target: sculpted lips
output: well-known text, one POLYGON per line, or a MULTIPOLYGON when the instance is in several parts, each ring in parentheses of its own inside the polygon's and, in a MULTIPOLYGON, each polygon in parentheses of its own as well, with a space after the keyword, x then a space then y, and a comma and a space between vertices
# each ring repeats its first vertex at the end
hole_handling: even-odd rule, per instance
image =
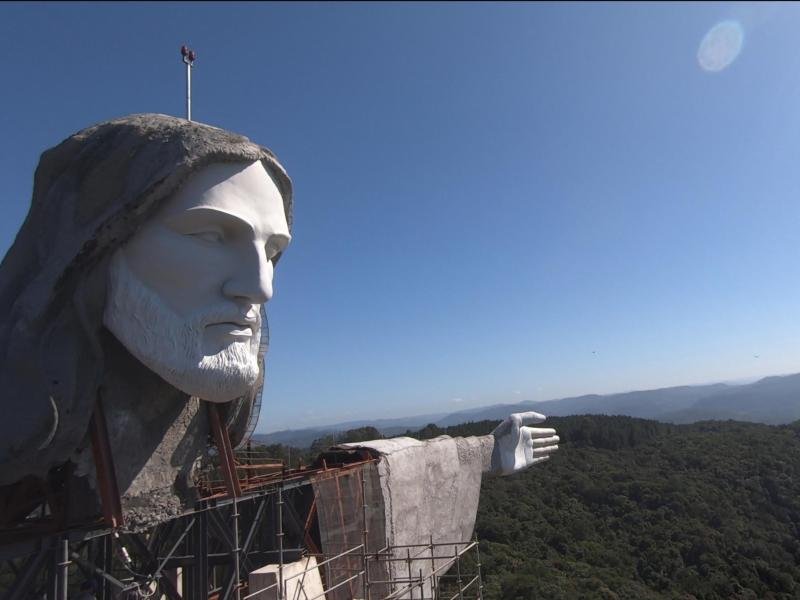
POLYGON ((209 325, 209 328, 237 337, 252 337, 253 331, 251 326, 232 322, 225 322, 209 325))
POLYGON ((215 333, 231 335, 232 337, 249 338, 253 336, 256 324, 256 319, 242 318, 215 322, 208 324, 205 328, 215 333))

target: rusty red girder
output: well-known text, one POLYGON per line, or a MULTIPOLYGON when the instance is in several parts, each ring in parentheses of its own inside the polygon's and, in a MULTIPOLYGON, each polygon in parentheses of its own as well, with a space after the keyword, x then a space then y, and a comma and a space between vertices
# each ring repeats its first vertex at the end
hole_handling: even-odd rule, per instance
POLYGON ((111 528, 124 527, 124 520, 120 496, 104 412, 101 397, 98 395, 90 423, 90 433, 92 449, 97 474, 98 484, 105 521, 111 528))
POLYGON ((238 498, 242 496, 242 491, 238 477, 232 448, 227 427, 223 426, 219 413, 218 405, 207 401, 208 413, 213 436, 219 452, 220 464, 229 497, 238 498))

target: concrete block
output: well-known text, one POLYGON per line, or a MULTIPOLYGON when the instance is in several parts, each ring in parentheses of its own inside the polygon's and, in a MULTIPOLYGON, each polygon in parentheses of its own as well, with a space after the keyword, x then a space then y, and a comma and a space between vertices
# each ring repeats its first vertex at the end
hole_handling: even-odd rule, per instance
MULTIPOLYGON (((324 589, 315 557, 307 557, 295 562, 283 564, 283 576, 286 591, 285 600, 311 600, 318 597, 322 600, 324 589)), ((248 594, 254 594, 251 600, 278 600, 278 575, 279 565, 271 564, 260 568, 250 573, 248 579, 248 594), (266 590, 270 586, 275 586, 266 590)))

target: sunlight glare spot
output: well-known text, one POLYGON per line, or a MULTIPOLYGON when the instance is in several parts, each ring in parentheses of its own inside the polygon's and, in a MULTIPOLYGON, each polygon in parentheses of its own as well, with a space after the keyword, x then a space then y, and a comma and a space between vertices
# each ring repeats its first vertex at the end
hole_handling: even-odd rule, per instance
POLYGON ((732 20, 727 20, 716 24, 708 31, 701 41, 697 54, 698 63, 703 70, 711 72, 719 72, 732 64, 739 54, 743 45, 744 32, 740 22, 732 20))

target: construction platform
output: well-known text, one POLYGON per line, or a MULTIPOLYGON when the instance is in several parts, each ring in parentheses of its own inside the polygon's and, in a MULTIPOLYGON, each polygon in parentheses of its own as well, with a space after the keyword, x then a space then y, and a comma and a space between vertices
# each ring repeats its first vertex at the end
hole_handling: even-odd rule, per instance
POLYGON ((237 451, 220 458, 200 475, 197 485, 201 498, 192 510, 144 531, 127 531, 106 514, 86 523, 66 523, 59 519, 63 512, 57 490, 21 490, 22 497, 7 500, 8 514, 18 514, 23 506, 25 517, 0 522, 0 597, 4 600, 68 600, 73 598, 122 599, 213 600, 379 600, 402 599, 431 600, 482 599, 479 547, 475 540, 436 541, 397 547, 388 544, 382 515, 375 508, 374 499, 379 492, 375 464, 378 459, 366 451, 338 449, 321 455, 310 467, 292 469, 258 451, 237 451), (31 508, 31 499, 39 497, 39 504, 31 508))

